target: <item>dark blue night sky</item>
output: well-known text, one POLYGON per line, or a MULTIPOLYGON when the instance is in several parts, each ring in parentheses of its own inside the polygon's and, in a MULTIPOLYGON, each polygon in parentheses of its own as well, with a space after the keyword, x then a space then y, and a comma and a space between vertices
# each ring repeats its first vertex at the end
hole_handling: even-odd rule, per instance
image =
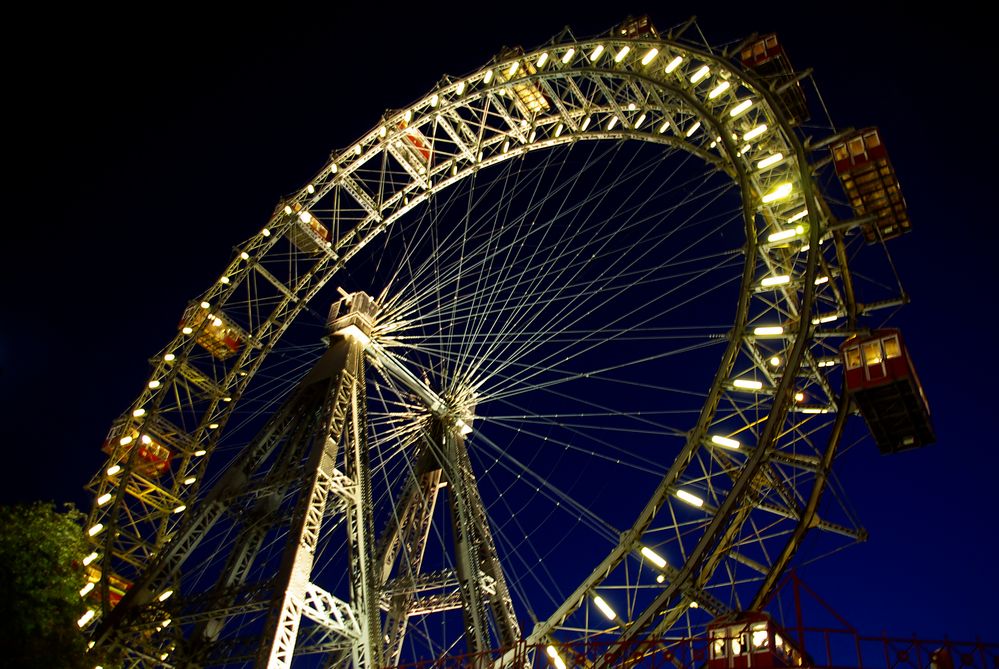
POLYGON ((914 232, 890 245, 912 303, 892 321, 904 331, 932 408, 939 443, 923 450, 883 458, 870 440, 845 455, 838 473, 870 537, 868 542, 802 569, 804 579, 862 632, 994 638, 999 587, 995 572, 997 538, 995 396, 996 218, 991 202, 999 144, 989 122, 995 112, 992 50, 982 16, 958 6, 939 7, 934 14, 895 3, 746 3, 730 7, 681 3, 642 5, 630 3, 498 4, 483 18, 479 7, 402 6, 392 9, 315 12, 302 7, 222 16, 162 4, 159 15, 124 16, 89 10, 5 27, 5 145, 4 308, 0 324, 0 438, 8 463, 0 502, 53 498, 90 507, 83 485, 104 460, 99 448, 111 421, 130 403, 146 377, 146 358, 171 336, 185 303, 211 281, 236 244, 266 220, 279 196, 300 187, 335 147, 345 146, 376 122, 386 108, 399 108, 428 91, 443 73, 469 72, 507 45, 535 46, 569 25, 581 37, 604 32, 628 14, 650 13, 657 26, 670 26, 695 13, 709 42, 726 42, 753 32, 777 32, 797 68, 813 67, 830 113, 841 127, 880 126, 908 202, 914 232), (400 59, 423 76, 397 76, 400 59), (112 27, 110 20, 130 22, 127 30, 112 27))

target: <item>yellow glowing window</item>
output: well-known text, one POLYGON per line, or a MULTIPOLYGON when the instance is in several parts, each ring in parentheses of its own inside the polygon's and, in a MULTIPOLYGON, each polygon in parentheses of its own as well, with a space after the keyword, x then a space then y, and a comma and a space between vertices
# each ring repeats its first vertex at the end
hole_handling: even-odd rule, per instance
POLYGON ((860 367, 861 363, 860 349, 856 346, 845 350, 847 369, 854 369, 860 367))
POLYGON ((886 337, 883 341, 885 357, 888 359, 896 358, 901 356, 901 351, 897 336, 886 337))
POLYGON ((851 139, 848 143, 850 154, 853 156, 859 156, 864 155, 865 151, 864 143, 862 138, 858 137, 851 139))
POLYGON ((878 365, 882 363, 882 357, 880 341, 872 341, 863 344, 863 353, 864 361, 867 366, 878 365))

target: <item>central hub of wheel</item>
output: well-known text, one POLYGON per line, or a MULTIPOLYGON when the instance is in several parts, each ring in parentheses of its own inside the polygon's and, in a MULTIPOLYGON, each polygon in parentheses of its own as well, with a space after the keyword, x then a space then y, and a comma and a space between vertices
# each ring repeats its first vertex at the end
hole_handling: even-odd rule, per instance
POLYGON ((365 292, 347 293, 340 289, 343 298, 331 306, 328 321, 330 335, 343 337, 357 341, 364 349, 369 360, 389 376, 400 383, 424 403, 430 413, 447 424, 453 425, 463 436, 471 433, 478 395, 472 388, 460 387, 442 395, 432 389, 419 369, 414 370, 409 361, 386 349, 373 334, 377 329, 377 317, 380 312, 379 304, 365 292))

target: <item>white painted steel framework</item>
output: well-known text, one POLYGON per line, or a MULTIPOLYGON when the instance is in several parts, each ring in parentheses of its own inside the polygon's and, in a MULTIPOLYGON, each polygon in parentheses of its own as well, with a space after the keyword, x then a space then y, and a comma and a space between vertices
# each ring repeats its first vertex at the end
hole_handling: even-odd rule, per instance
POLYGON ((847 260, 856 248, 817 185, 817 155, 785 117, 776 90, 721 53, 683 41, 677 34, 577 40, 568 34, 533 52, 510 51, 468 76, 450 78, 408 108, 390 113, 355 143, 335 153, 308 184, 280 204, 264 228, 240 245, 216 282, 190 304, 178 333, 152 361, 152 374, 140 396, 108 434, 109 463, 90 482, 96 499, 90 519, 98 607, 94 639, 134 664, 287 666, 295 654, 324 654, 327 663, 367 667, 401 662, 406 640, 418 635, 420 652, 478 652, 484 658, 521 638, 525 614, 535 619, 529 642, 656 637, 733 609, 759 605, 811 529, 856 540, 865 536, 847 511, 827 516, 820 506, 848 408, 837 391, 836 344, 857 329, 857 316, 882 304, 857 304, 847 260), (389 277, 377 302, 332 322, 330 349, 293 394, 220 475, 207 466, 213 454, 226 452, 224 434, 239 430, 241 400, 258 403, 251 380, 268 376, 268 354, 329 284, 367 266, 389 277), (478 466, 501 475, 504 466, 530 485, 611 545, 582 557, 593 570, 545 604, 528 602, 517 572, 534 573, 504 531, 527 535, 501 493, 484 501, 478 466), (624 463, 657 478, 623 532, 541 474, 531 475, 530 456, 515 457, 503 430, 619 464, 630 445, 655 436, 679 440, 661 465, 646 457, 624 463), (689 335, 664 325, 675 312, 697 303, 682 291, 718 271, 737 302, 727 322, 689 335), (712 377, 691 392, 625 373, 709 348, 719 361, 712 377), (644 386, 649 397, 688 395, 687 416, 667 425, 664 406, 625 408, 612 397, 561 394, 562 388, 608 381, 644 386), (643 146, 625 173, 605 175, 607 188, 580 195, 557 185, 603 160, 596 146, 643 146), (595 209, 629 177, 655 206, 654 215, 629 203, 590 228, 565 226, 565 214, 595 209), (659 201, 662 164, 683 154, 707 166, 709 176, 668 187, 680 203, 671 209, 659 201), (692 221, 723 193, 740 196, 725 225, 698 230, 692 221), (439 544, 440 491, 446 491, 454 541, 433 566, 427 546, 439 544), (463 623, 438 639, 413 621, 458 611, 463 623), (562 416, 516 400, 528 391, 572 405, 562 416), (550 187, 514 215, 503 203, 550 177, 550 187), (325 568, 349 576, 339 596, 310 579, 325 568), (170 450, 169 466, 155 469, 140 443, 170 450), (440 224, 459 196, 469 201, 457 228, 440 224), (212 540, 224 548, 224 567, 208 569, 204 554, 212 540), (562 200, 553 221, 533 221, 556 196, 562 200), (343 529, 343 551, 323 546, 324 536, 343 529), (122 581, 133 584, 116 608, 113 589, 122 581), (486 216, 473 217, 472 187, 480 196, 486 216), (702 244, 721 237, 728 250, 708 252, 702 244), (372 491, 392 474, 393 493, 372 491), (599 327, 582 325, 593 312, 605 319, 599 327), (641 183, 642 168, 658 176, 655 184, 641 183), (616 358, 628 340, 636 357, 616 358), (568 162, 573 154, 587 157, 581 169, 568 162), (619 306, 639 294, 638 307, 619 306), (676 224, 668 216, 688 206, 676 224))

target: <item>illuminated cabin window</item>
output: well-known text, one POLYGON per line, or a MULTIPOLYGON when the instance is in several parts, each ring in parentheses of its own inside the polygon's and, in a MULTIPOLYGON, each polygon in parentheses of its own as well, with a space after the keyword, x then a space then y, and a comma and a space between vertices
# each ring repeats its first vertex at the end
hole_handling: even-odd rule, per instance
POLYGON ((859 347, 854 346, 845 351, 847 369, 855 369, 861 366, 861 359, 859 347))
POLYGON ((878 365, 882 363, 882 357, 880 341, 876 340, 877 341, 866 342, 862 345, 864 362, 866 366, 878 365))
POLYGON ((889 359, 895 358, 901 356, 901 351, 897 335, 884 338, 883 341, 885 357, 889 359))
POLYGON ((754 651, 758 649, 762 650, 769 648, 769 634, 767 629, 767 625, 764 621, 760 623, 755 623, 752 627, 751 640, 754 651))

